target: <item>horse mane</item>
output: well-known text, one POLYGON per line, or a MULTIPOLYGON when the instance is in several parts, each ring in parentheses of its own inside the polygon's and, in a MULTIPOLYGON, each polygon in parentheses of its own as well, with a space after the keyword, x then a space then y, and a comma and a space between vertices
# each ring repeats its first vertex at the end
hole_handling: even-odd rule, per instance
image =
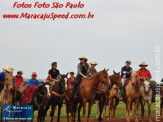
POLYGON ((103 71, 100 71, 98 72, 94 75, 88 78, 89 79, 91 80, 95 78, 100 75, 103 71))

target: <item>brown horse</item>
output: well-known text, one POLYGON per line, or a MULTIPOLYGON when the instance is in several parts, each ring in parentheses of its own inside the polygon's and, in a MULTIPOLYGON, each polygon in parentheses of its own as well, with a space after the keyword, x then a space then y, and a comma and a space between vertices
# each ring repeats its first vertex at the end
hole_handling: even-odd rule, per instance
POLYGON ((121 78, 120 73, 121 72, 117 73, 114 71, 113 72, 114 74, 110 76, 110 78, 112 86, 110 90, 109 98, 109 102, 108 105, 109 111, 108 120, 111 119, 111 113, 113 115, 112 118, 113 119, 115 119, 115 112, 116 108, 119 103, 118 96, 119 98, 119 88, 123 87, 122 86, 121 78))
POLYGON ((126 88, 127 105, 127 110, 126 114, 127 118, 127 121, 130 121, 129 117, 130 109, 132 102, 134 102, 134 117, 135 121, 138 121, 137 117, 138 109, 138 101, 140 96, 140 92, 139 88, 140 90, 140 84, 141 86, 140 82, 140 78, 137 71, 133 71, 131 75, 131 77, 127 84, 125 88, 126 88))
POLYGON ((13 93, 12 92, 14 88, 13 85, 13 78, 12 73, 7 73, 9 72, 4 71, 5 75, 4 87, 0 94, 0 120, 1 118, 1 109, 2 105, 11 105, 13 101, 14 97, 13 93))
POLYGON ((110 83, 109 76, 107 72, 109 70, 105 70, 104 68, 104 70, 97 73, 91 77, 86 79, 83 79, 79 87, 80 87, 79 91, 80 95, 80 101, 78 109, 78 121, 80 121, 80 113, 82 106, 83 108, 83 119, 84 121, 86 110, 86 105, 87 101, 89 103, 88 108, 88 114, 87 121, 89 121, 90 120, 91 108, 95 100, 95 98, 98 86, 100 82, 103 83, 111 84, 110 83))

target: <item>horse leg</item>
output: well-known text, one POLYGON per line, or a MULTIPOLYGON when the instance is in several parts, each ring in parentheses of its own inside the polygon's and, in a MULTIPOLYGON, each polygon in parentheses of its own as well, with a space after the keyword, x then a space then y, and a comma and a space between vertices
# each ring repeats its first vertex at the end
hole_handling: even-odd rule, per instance
POLYGON ((115 102, 113 109, 113 121, 115 118, 115 111, 118 104, 119 104, 119 101, 116 97, 115 102))
POLYGON ((52 110, 50 114, 51 120, 51 122, 53 122, 54 110, 55 106, 53 102, 51 106, 52 110))
POLYGON ((82 103, 80 103, 78 109, 78 121, 80 122, 81 121, 80 118, 80 112, 82 107, 82 103))
POLYGON ((100 113, 98 118, 100 122, 102 119, 102 113, 104 105, 102 104, 104 104, 103 101, 105 101, 101 98, 99 101, 99 107, 100 113))
POLYGON ((96 118, 100 117, 99 116, 99 101, 96 101, 97 110, 96 111, 96 118))
POLYGON ((142 122, 144 122, 144 101, 142 100, 140 101, 141 105, 141 114, 142 122))
POLYGON ((134 116, 135 122, 138 122, 137 114, 138 108, 138 99, 136 99, 134 103, 134 116))
POLYGON ((131 100, 129 99, 127 99, 127 110, 126 114, 127 120, 129 122, 130 121, 129 116, 131 104, 131 100))
POLYGON ((109 98, 108 110, 109 112, 108 117, 108 121, 111 117, 112 110, 110 109, 112 109, 113 99, 114 98, 109 98))
POLYGON ((57 122, 60 122, 60 114, 62 105, 61 103, 58 107, 58 113, 57 122))
POLYGON ((86 112, 86 100, 85 97, 82 103, 83 103, 83 116, 82 121, 84 121, 86 112))
POLYGON ((90 122, 90 118, 91 110, 94 100, 93 100, 89 103, 88 108, 88 113, 87 122, 90 122))
POLYGON ((67 118, 67 122, 69 122, 69 105, 67 101, 66 102, 66 110, 67 118))
POLYGON ((151 100, 148 100, 148 110, 149 122, 153 121, 151 119, 151 111, 150 106, 151 108, 151 100))
POLYGON ((107 117, 106 111, 107 105, 106 106, 107 102, 105 105, 105 117, 107 117))

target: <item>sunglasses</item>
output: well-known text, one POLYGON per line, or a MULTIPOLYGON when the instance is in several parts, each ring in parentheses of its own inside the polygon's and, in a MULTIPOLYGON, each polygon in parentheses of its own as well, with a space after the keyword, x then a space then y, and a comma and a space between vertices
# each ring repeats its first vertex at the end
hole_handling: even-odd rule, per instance
POLYGON ((35 76, 37 75, 33 75, 31 76, 35 76))

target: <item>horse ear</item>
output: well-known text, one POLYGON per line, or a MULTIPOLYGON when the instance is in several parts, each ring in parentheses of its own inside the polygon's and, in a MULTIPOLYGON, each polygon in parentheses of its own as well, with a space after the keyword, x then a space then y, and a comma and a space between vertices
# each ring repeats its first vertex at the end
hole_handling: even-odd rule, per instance
POLYGON ((69 72, 65 75, 68 76, 69 72))
POLYGON ((116 73, 113 69, 113 73, 116 74, 116 73))
POLYGON ((106 70, 106 73, 109 69, 109 68, 106 70))
POLYGON ((102 71, 105 72, 105 69, 102 71))

